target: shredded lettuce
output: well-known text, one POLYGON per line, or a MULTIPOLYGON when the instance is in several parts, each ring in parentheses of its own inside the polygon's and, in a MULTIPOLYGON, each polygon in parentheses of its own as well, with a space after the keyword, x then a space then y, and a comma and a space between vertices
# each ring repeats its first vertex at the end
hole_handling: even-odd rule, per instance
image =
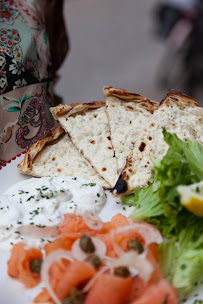
POLYGON ((133 206, 135 205, 134 200, 134 198, 135 194, 130 194, 130 195, 122 197, 122 204, 126 205, 133 206))
MULTIPOLYGON (((135 206, 136 206, 134 210, 131 214, 132 219, 133 218, 140 219, 145 219, 163 214, 163 208, 161 204, 158 196, 158 192, 153 192, 153 185, 151 184, 148 188, 144 189, 141 191, 137 190, 134 195, 133 201, 135 206)), ((122 203, 127 202, 128 202, 127 198, 129 197, 127 196, 126 195, 126 200, 122 200, 122 203)), ((131 198, 131 206, 132 204, 132 196, 131 198)))
POLYGON ((176 150, 185 158, 189 165, 191 170, 191 173, 196 175, 197 177, 198 175, 199 180, 203 180, 203 170, 202 166, 203 162, 203 146, 197 141, 193 141, 188 140, 185 142, 179 139, 176 134, 172 134, 168 132, 167 132, 165 128, 163 128, 163 133, 165 142, 169 145, 169 147, 175 150, 176 150))
POLYGON ((168 280, 183 294, 192 288, 194 283, 203 275, 200 269, 203 268, 203 219, 191 213, 180 204, 180 200, 177 188, 180 185, 188 185, 199 182, 203 179, 203 146, 197 141, 193 142, 189 140, 185 142, 179 139, 176 134, 172 134, 163 129, 164 139, 169 147, 165 156, 160 160, 152 160, 155 172, 154 183, 149 185, 147 189, 136 190, 135 194, 123 198, 121 203, 136 206, 130 216, 135 220, 143 220, 156 225, 161 232, 167 239, 160 245, 160 258, 163 271, 168 280))
POLYGON ((203 276, 202 272, 203 266, 203 225, 199 225, 199 223, 195 223, 192 227, 188 227, 182 230, 178 237, 178 242, 173 239, 164 241, 159 248, 160 258, 160 262, 162 270, 165 276, 169 281, 174 286, 179 289, 179 294, 184 295, 190 291, 197 282, 200 281, 203 276))

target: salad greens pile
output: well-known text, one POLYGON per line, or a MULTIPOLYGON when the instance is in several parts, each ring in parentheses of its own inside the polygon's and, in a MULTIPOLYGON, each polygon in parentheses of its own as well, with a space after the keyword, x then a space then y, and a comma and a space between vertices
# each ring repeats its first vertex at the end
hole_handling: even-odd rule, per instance
POLYGON ((163 272, 169 281, 183 294, 190 290, 193 286, 203 275, 203 218, 197 216, 191 213, 180 204, 180 198, 177 190, 177 186, 182 185, 188 185, 199 182, 203 179, 203 147, 198 141, 193 142, 189 140, 185 142, 179 139, 176 134, 172 134, 163 129, 164 140, 168 144, 169 148, 165 156, 160 160, 152 160, 154 166, 155 174, 154 183, 149 185, 146 189, 136 190, 134 194, 122 198, 122 203, 136 207, 130 216, 135 220, 143 220, 156 225, 166 239, 160 246, 160 260, 163 272))

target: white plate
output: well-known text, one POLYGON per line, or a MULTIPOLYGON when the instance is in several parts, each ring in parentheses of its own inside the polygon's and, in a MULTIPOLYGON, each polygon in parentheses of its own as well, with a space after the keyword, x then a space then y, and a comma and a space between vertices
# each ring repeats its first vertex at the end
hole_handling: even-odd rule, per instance
MULTIPOLYGON (((7 261, 9 257, 9 252, 7 253, 0 251, 0 304, 31 304, 33 299, 41 288, 41 286, 31 289, 25 289, 21 283, 16 280, 10 278, 7 274, 7 261)), ((23 159, 24 155, 22 154, 15 157, 10 161, 5 164, 5 166, 0 167, 0 195, 5 191, 11 186, 16 183, 30 178, 30 177, 19 173, 17 169, 17 164, 23 159)), ((111 217, 119 212, 127 216, 131 213, 132 208, 128 207, 124 207, 116 202, 120 202, 119 198, 113 198, 109 192, 107 192, 107 202, 100 214, 101 219, 104 221, 110 221, 111 217)), ((182 303, 189 304, 198 304, 203 303, 197 301, 203 301, 203 286, 201 283, 193 293, 182 303)))

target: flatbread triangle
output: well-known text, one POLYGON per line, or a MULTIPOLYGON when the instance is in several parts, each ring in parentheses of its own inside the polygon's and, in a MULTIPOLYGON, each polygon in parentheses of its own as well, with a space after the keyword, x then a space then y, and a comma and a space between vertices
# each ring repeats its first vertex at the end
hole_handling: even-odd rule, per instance
POLYGON ((104 86, 104 92, 106 103, 106 109, 110 127, 112 143, 117 161, 117 166, 118 174, 120 174, 126 163, 126 159, 132 149, 141 129, 145 125, 152 115, 154 111, 158 106, 158 103, 153 101, 142 95, 133 93, 129 91, 124 90, 115 88, 110 86, 104 86))
POLYGON ((116 184, 112 191, 116 195, 126 195, 134 192, 135 190, 147 187, 149 182, 153 182, 154 174, 152 159, 161 159, 166 153, 168 149, 168 145, 165 143, 162 132, 164 126, 168 132, 176 133, 179 138, 185 141, 189 139, 193 141, 197 140, 203 145, 203 110, 194 99, 175 91, 169 91, 165 99, 160 104, 157 110, 153 114, 146 125, 143 128, 134 145, 133 149, 127 158, 127 162, 125 167, 122 171, 116 184))
POLYGON ((67 176, 80 177, 91 181, 101 185, 104 189, 109 189, 110 185, 104 180, 82 155, 72 142, 69 137, 64 131, 62 127, 54 127, 42 138, 37 142, 32 145, 27 151, 24 158, 18 166, 19 171, 22 173, 38 177, 49 176, 67 176))
POLYGON ((113 187, 118 177, 117 171, 116 160, 112 146, 109 125, 106 113, 105 104, 104 102, 92 102, 88 103, 67 105, 60 105, 50 109, 53 116, 69 135, 72 141, 83 155, 103 178, 113 187))

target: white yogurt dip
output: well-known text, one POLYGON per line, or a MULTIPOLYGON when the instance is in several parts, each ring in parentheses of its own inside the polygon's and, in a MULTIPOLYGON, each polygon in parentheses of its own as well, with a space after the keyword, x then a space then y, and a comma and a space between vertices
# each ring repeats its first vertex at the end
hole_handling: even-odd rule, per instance
POLYGON ((73 177, 43 177, 41 178, 33 178, 16 184, 9 188, 5 193, 0 196, 0 248, 8 250, 11 245, 22 240, 29 246, 39 246, 48 239, 51 240, 55 237, 56 227, 62 220, 64 214, 70 213, 74 213, 82 216, 86 210, 98 214, 104 205, 106 200, 106 196, 104 190, 99 185, 80 178, 73 177))

